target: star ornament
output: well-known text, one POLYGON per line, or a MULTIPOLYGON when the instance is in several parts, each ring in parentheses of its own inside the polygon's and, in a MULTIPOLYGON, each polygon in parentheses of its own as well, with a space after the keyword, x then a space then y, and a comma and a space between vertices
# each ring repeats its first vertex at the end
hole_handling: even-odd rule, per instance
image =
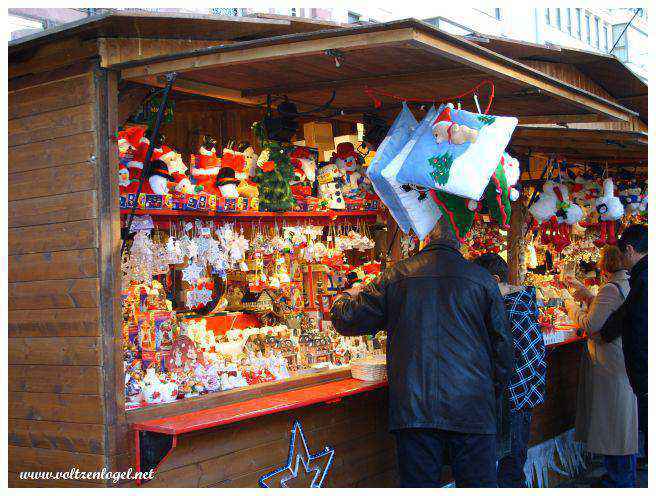
POLYGON ((262 476, 259 480, 260 486, 265 488, 274 487, 268 484, 279 479, 279 487, 285 488, 289 487, 288 483, 300 478, 308 479, 304 476, 312 476, 309 488, 321 488, 333 461, 334 455, 334 449, 325 446, 322 451, 312 454, 309 451, 306 439, 299 421, 295 419, 291 433, 289 453, 286 465, 262 476), (304 473, 298 473, 301 466, 304 473))

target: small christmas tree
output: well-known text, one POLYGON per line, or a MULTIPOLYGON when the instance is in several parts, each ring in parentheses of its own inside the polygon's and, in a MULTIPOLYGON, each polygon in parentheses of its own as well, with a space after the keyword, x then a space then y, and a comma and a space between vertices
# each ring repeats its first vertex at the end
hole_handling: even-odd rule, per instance
POLYGON ((443 186, 447 184, 449 179, 451 167, 454 159, 451 153, 447 151, 444 154, 429 158, 429 163, 433 169, 433 170, 430 174, 432 178, 436 181, 436 183, 443 186))
POLYGON ((253 125, 253 131, 258 138, 262 149, 261 158, 266 158, 263 162, 258 161, 258 168, 254 180, 258 185, 260 210, 277 212, 286 211, 291 211, 295 203, 291 190, 290 183, 294 177, 293 167, 290 157, 290 150, 280 142, 269 140, 266 135, 261 123, 257 122, 253 125))

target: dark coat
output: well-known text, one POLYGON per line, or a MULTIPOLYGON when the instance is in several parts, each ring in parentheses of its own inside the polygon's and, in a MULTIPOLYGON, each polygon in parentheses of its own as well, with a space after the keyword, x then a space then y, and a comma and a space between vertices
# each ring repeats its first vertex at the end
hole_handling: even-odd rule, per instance
POLYGON ((416 255, 400 262, 384 272, 356 297, 345 296, 335 301, 330 314, 334 327, 343 335, 359 335, 382 329, 387 329, 387 360, 391 430, 406 428, 432 428, 476 434, 494 434, 496 430, 496 403, 506 386, 513 368, 513 340, 509 329, 503 300, 496 283, 486 270, 464 259, 457 249, 435 240, 416 255))
POLYGON ((604 339, 608 341, 613 341, 615 332, 621 332, 624 358, 627 374, 633 390, 636 395, 642 395, 647 394, 648 375, 647 371, 648 343, 647 339, 648 327, 648 261, 646 255, 632 269, 630 275, 630 291, 624 303, 610 316, 601 332, 604 339))

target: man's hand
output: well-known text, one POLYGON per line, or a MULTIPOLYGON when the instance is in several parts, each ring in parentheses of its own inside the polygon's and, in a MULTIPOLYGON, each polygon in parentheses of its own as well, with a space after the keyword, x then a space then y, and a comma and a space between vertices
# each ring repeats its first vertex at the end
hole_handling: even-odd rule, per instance
POLYGON ((363 287, 362 285, 357 285, 359 286, 354 286, 344 291, 346 293, 350 295, 348 296, 354 297, 356 296, 362 291, 363 287))

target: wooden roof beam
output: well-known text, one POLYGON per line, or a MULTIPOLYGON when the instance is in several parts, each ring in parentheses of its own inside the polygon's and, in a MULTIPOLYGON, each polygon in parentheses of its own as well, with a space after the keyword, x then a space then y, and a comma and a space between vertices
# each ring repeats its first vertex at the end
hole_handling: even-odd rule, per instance
POLYGON ((320 81, 309 83, 290 85, 282 85, 260 88, 247 89, 242 91, 243 96, 254 96, 272 94, 286 94, 311 91, 325 89, 354 88, 368 86, 381 87, 386 84, 395 83, 413 82, 419 80, 425 81, 432 79, 437 79, 441 81, 458 80, 475 77, 482 77, 481 72, 470 68, 458 68, 406 73, 400 73, 369 77, 352 78, 320 81))
POLYGON ((412 39, 413 28, 399 28, 378 32, 370 32, 314 39, 312 38, 300 41, 290 41, 286 43, 282 40, 284 36, 279 37, 276 43, 265 45, 263 40, 239 43, 228 47, 219 47, 214 51, 210 49, 195 55, 180 58, 168 57, 148 63, 126 68, 121 71, 121 77, 128 80, 141 78, 145 76, 162 74, 173 71, 183 71, 247 63, 313 55, 321 55, 328 49, 350 50, 375 47, 406 42, 412 39))
POLYGON ((486 56, 468 49, 461 45, 456 44, 421 31, 415 30, 414 35, 414 44, 418 46, 447 58, 481 70, 488 74, 492 75, 516 84, 521 83, 557 98, 567 100, 573 105, 590 113, 600 114, 611 120, 628 121, 630 117, 638 114, 615 103, 552 77, 521 63, 492 52, 490 56, 486 56))
POLYGON ((541 72, 521 63, 462 39, 440 32, 425 24, 415 20, 409 20, 402 23, 345 28, 341 30, 331 30, 303 35, 283 36, 206 49, 186 54, 161 57, 135 65, 130 64, 122 69, 121 76, 125 79, 138 80, 148 76, 174 71, 181 72, 207 68, 221 68, 237 64, 255 63, 261 61, 283 60, 288 61, 304 56, 321 55, 328 49, 336 49, 344 51, 411 45, 480 71, 493 78, 497 77, 517 85, 537 90, 575 106, 586 113, 600 114, 611 120, 627 121, 638 114, 617 104, 541 72))

